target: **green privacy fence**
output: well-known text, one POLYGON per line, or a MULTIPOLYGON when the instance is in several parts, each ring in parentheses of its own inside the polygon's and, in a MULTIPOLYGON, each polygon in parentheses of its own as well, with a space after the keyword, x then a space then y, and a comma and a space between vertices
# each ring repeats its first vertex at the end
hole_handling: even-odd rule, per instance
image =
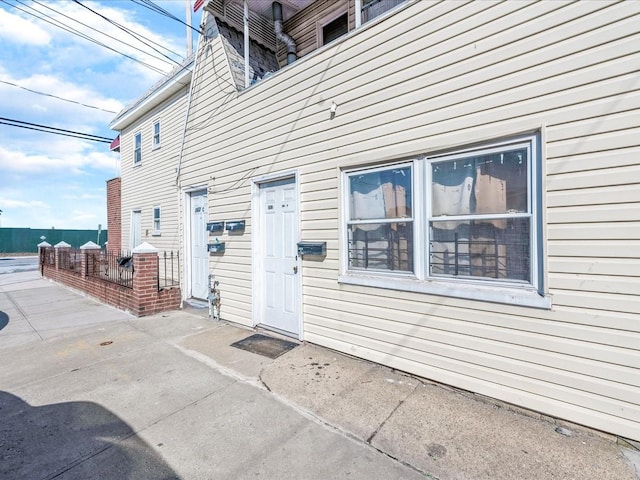
POLYGON ((52 245, 54 245, 61 241, 65 242, 76 248, 90 241, 98 243, 103 247, 108 238, 106 230, 102 230, 98 238, 98 230, 75 230, 53 229, 11 228, 0 228, 0 253, 38 253, 37 244, 43 241, 40 237, 46 237, 46 242, 52 245))

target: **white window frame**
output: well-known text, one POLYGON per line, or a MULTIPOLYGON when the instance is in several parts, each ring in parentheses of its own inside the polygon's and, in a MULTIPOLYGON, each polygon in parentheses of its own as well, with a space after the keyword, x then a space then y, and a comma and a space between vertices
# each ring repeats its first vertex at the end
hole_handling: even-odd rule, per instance
POLYGON ((161 233, 161 225, 162 211, 161 206, 157 205, 152 207, 152 236, 159 236, 161 233), (156 219, 156 210, 159 213, 156 219), (157 226, 155 225, 157 221, 157 226))
POLYGON ((343 283, 417 292, 449 297, 461 298, 547 309, 551 307, 551 297, 545 294, 543 276, 544 259, 542 246, 543 232, 542 222, 541 155, 540 134, 534 133, 457 149, 408 159, 401 162, 392 162, 376 165, 376 169, 382 170, 402 165, 413 164, 412 211, 413 220, 414 248, 413 273, 354 269, 349 269, 348 235, 350 191, 349 178, 355 173, 373 171, 372 167, 349 168, 342 171, 342 186, 341 257, 339 282, 343 283), (525 145, 531 150, 528 165, 528 214, 531 218, 530 231, 530 282, 460 276, 452 277, 429 275, 429 237, 431 164, 452 159, 457 155, 466 156, 525 145))
POLYGON ((134 166, 141 164, 142 158, 142 132, 138 132, 134 134, 134 156, 133 160, 134 166))
POLYGON ((155 149, 160 148, 161 144, 161 124, 160 120, 157 120, 153 122, 152 129, 152 149, 155 149), (157 130, 156 132, 156 128, 157 126, 157 130))

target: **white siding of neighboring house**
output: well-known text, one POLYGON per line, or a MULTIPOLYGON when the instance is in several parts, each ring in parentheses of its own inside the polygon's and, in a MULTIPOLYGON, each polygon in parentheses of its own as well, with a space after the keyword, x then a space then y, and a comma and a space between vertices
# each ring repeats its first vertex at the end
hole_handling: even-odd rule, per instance
POLYGON ((186 110, 187 86, 166 101, 124 129, 121 133, 122 227, 122 249, 130 249, 130 217, 133 210, 141 210, 142 241, 150 243, 161 251, 179 251, 181 237, 178 192, 175 182, 176 176, 175 169, 177 164, 184 127, 184 118, 186 110), (134 167, 134 137, 137 132, 142 132, 142 162, 134 167), (156 205, 161 207, 161 226, 160 235, 153 235, 153 209, 156 205), (154 149, 152 145, 153 127, 156 120, 160 120, 161 128, 161 136, 160 147, 154 149))
MULTIPOLYGON (((421 1, 399 9, 319 51, 237 96, 223 82, 230 78, 218 40, 212 39, 211 58, 196 75, 199 83, 182 169, 181 185, 208 184, 211 220, 247 219, 246 234, 228 238, 226 255, 212 258, 210 268, 220 282, 223 318, 252 326, 251 229, 251 177, 298 168, 300 178, 302 239, 329 243, 325 261, 303 261, 303 336, 305 340, 545 413, 640 440, 640 149, 640 2, 442 2, 421 1), (543 141, 546 254, 545 282, 554 305, 548 310, 337 283, 340 256, 345 254, 340 243, 340 168, 406 157, 540 129, 543 141), (328 119, 331 101, 338 105, 336 119, 328 119)), ((136 199, 123 199, 123 209, 131 209, 136 199)))

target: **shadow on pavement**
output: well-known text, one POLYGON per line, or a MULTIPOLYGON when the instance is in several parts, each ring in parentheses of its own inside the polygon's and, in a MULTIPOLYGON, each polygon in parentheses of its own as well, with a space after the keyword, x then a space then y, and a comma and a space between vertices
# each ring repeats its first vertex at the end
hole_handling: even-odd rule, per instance
POLYGON ((0 330, 1 330, 8 325, 9 321, 9 317, 5 312, 1 311, 0 312, 0 330))
POLYGON ((12 394, 0 390, 0 478, 7 480, 33 478, 102 479, 179 479, 177 475, 149 445, 137 436, 130 426, 104 407, 92 402, 67 402, 34 407, 12 394))

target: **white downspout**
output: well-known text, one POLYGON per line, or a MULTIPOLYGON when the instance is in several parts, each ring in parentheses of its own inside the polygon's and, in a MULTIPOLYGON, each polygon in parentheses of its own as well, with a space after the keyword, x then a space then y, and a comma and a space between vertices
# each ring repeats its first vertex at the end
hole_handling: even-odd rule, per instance
POLYGON ((250 68, 249 59, 250 47, 249 24, 249 9, 248 0, 244 0, 244 58, 245 80, 245 88, 248 88, 250 85, 250 68))
POLYGON ((362 20, 362 0, 355 0, 355 28, 357 29, 361 26, 362 20))

